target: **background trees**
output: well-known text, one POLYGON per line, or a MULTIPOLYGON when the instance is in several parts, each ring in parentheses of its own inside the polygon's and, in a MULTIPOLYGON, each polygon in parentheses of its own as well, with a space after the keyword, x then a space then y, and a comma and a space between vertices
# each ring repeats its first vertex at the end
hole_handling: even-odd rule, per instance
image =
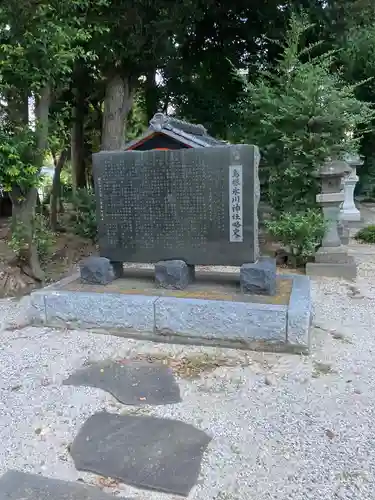
POLYGON ((275 0, 265 1, 162 0, 10 0, 0 7, 0 185, 10 195, 13 206, 13 237, 19 242, 16 246, 19 266, 36 280, 43 281, 44 275, 39 263, 34 231, 34 214, 41 210, 37 206, 38 173, 45 162, 56 167, 48 212, 52 231, 63 229, 60 212, 64 205, 58 200, 74 193, 69 201, 81 213, 74 218, 93 228, 92 214, 85 219, 90 203, 77 203, 77 194, 91 187, 91 153, 101 148, 116 149, 145 129, 155 111, 173 112, 184 118, 204 125, 213 134, 224 139, 258 142, 263 150, 264 192, 279 210, 305 205, 305 200, 313 200, 313 182, 309 174, 325 155, 358 145, 367 156, 362 185, 368 189, 375 174, 372 133, 359 140, 364 115, 372 117, 368 107, 360 101, 375 102, 374 72, 375 68, 375 25, 374 8, 370 0, 275 0), (302 8, 314 26, 299 32, 297 46, 290 38, 288 55, 282 43, 292 13, 302 8), (278 178, 289 179, 283 186, 284 192, 278 192, 278 178), (345 133, 347 126, 354 131, 354 143, 345 133), (70 186, 61 189, 60 176, 70 186), (324 63, 312 60, 310 56, 323 57, 324 63), (241 72, 241 80, 233 68, 241 72))
POLYGON ((358 152, 360 145, 359 131, 370 125, 375 116, 374 112, 369 104, 357 98, 356 88, 346 82, 339 71, 332 71, 335 61, 332 52, 322 50, 321 43, 306 44, 310 29, 314 27, 306 16, 292 14, 284 41, 277 42, 283 50, 276 63, 271 69, 259 71, 257 80, 253 82, 245 82, 243 94, 236 104, 237 126, 238 139, 258 144, 263 154, 261 171, 263 175, 263 193, 268 195, 268 201, 277 212, 303 210, 316 207, 317 182, 313 174, 327 159, 344 157, 346 153, 358 152))

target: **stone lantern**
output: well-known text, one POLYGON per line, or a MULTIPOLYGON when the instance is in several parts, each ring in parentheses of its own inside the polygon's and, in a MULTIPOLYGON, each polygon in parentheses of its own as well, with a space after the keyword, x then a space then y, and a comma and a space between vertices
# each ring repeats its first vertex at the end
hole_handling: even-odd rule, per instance
POLYGON ((348 164, 350 168, 349 176, 348 174, 343 180, 344 194, 344 200, 341 209, 340 213, 340 217, 341 221, 346 222, 358 222, 361 220, 361 216, 360 212, 355 205, 354 200, 354 193, 356 185, 359 179, 357 175, 357 168, 363 165, 363 161, 359 155, 347 155, 345 160, 348 164))
POLYGON ((306 274, 315 275, 347 278, 352 279, 356 277, 356 267, 353 258, 347 254, 347 250, 342 246, 340 237, 338 233, 338 224, 341 204, 344 200, 344 194, 341 188, 342 179, 345 175, 349 174, 351 169, 345 161, 339 160, 328 160, 316 175, 321 181, 321 194, 317 195, 316 200, 321 205, 326 223, 326 228, 321 247, 317 252, 315 256, 315 262, 306 264, 306 274))

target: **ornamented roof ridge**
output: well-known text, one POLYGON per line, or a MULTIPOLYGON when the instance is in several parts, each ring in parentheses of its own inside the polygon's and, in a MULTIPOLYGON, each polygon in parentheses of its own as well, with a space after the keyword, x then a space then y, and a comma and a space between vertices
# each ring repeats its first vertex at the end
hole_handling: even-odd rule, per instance
POLYGON ((172 128, 179 129, 186 133, 193 135, 200 136, 204 136, 208 135, 206 129, 203 125, 199 124, 193 124, 184 120, 178 119, 159 112, 154 115, 154 116, 149 123, 150 127, 157 131, 161 131, 164 127, 164 129, 168 129, 172 128))

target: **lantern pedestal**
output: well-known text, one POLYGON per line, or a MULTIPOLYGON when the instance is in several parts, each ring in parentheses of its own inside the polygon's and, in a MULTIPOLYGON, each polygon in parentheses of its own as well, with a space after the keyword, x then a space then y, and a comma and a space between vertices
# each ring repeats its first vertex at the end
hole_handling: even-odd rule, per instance
POLYGON ((356 185, 359 179, 357 175, 357 168, 364 164, 359 156, 351 156, 347 155, 346 161, 350 169, 349 174, 343 179, 344 195, 344 200, 340 212, 340 217, 341 221, 346 222, 361 222, 361 216, 360 212, 357 208, 354 201, 354 194, 356 185))
POLYGON ((340 236, 338 230, 338 225, 341 205, 344 200, 344 193, 340 190, 341 182, 344 176, 350 172, 348 165, 345 161, 334 160, 325 163, 317 176, 321 179, 322 193, 317 195, 317 202, 321 205, 326 223, 326 228, 321 247, 317 252, 315 256, 315 262, 306 264, 306 274, 311 275, 319 276, 340 277, 353 280, 356 276, 356 266, 353 257, 348 255, 347 251, 342 245, 340 236))

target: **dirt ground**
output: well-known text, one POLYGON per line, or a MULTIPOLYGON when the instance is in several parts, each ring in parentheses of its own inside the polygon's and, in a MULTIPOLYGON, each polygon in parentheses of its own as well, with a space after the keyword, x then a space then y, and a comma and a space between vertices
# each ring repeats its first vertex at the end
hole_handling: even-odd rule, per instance
MULTIPOLYGON (((67 232, 68 233, 58 233, 49 259, 41 264, 46 275, 46 280, 45 284, 55 282, 72 273, 77 263, 85 257, 97 253, 97 247, 89 240, 67 232)), ((0 297, 25 295, 35 288, 33 281, 23 274, 21 274, 19 270, 13 263, 15 256, 9 245, 10 231, 10 218, 0 218, 0 297)))

